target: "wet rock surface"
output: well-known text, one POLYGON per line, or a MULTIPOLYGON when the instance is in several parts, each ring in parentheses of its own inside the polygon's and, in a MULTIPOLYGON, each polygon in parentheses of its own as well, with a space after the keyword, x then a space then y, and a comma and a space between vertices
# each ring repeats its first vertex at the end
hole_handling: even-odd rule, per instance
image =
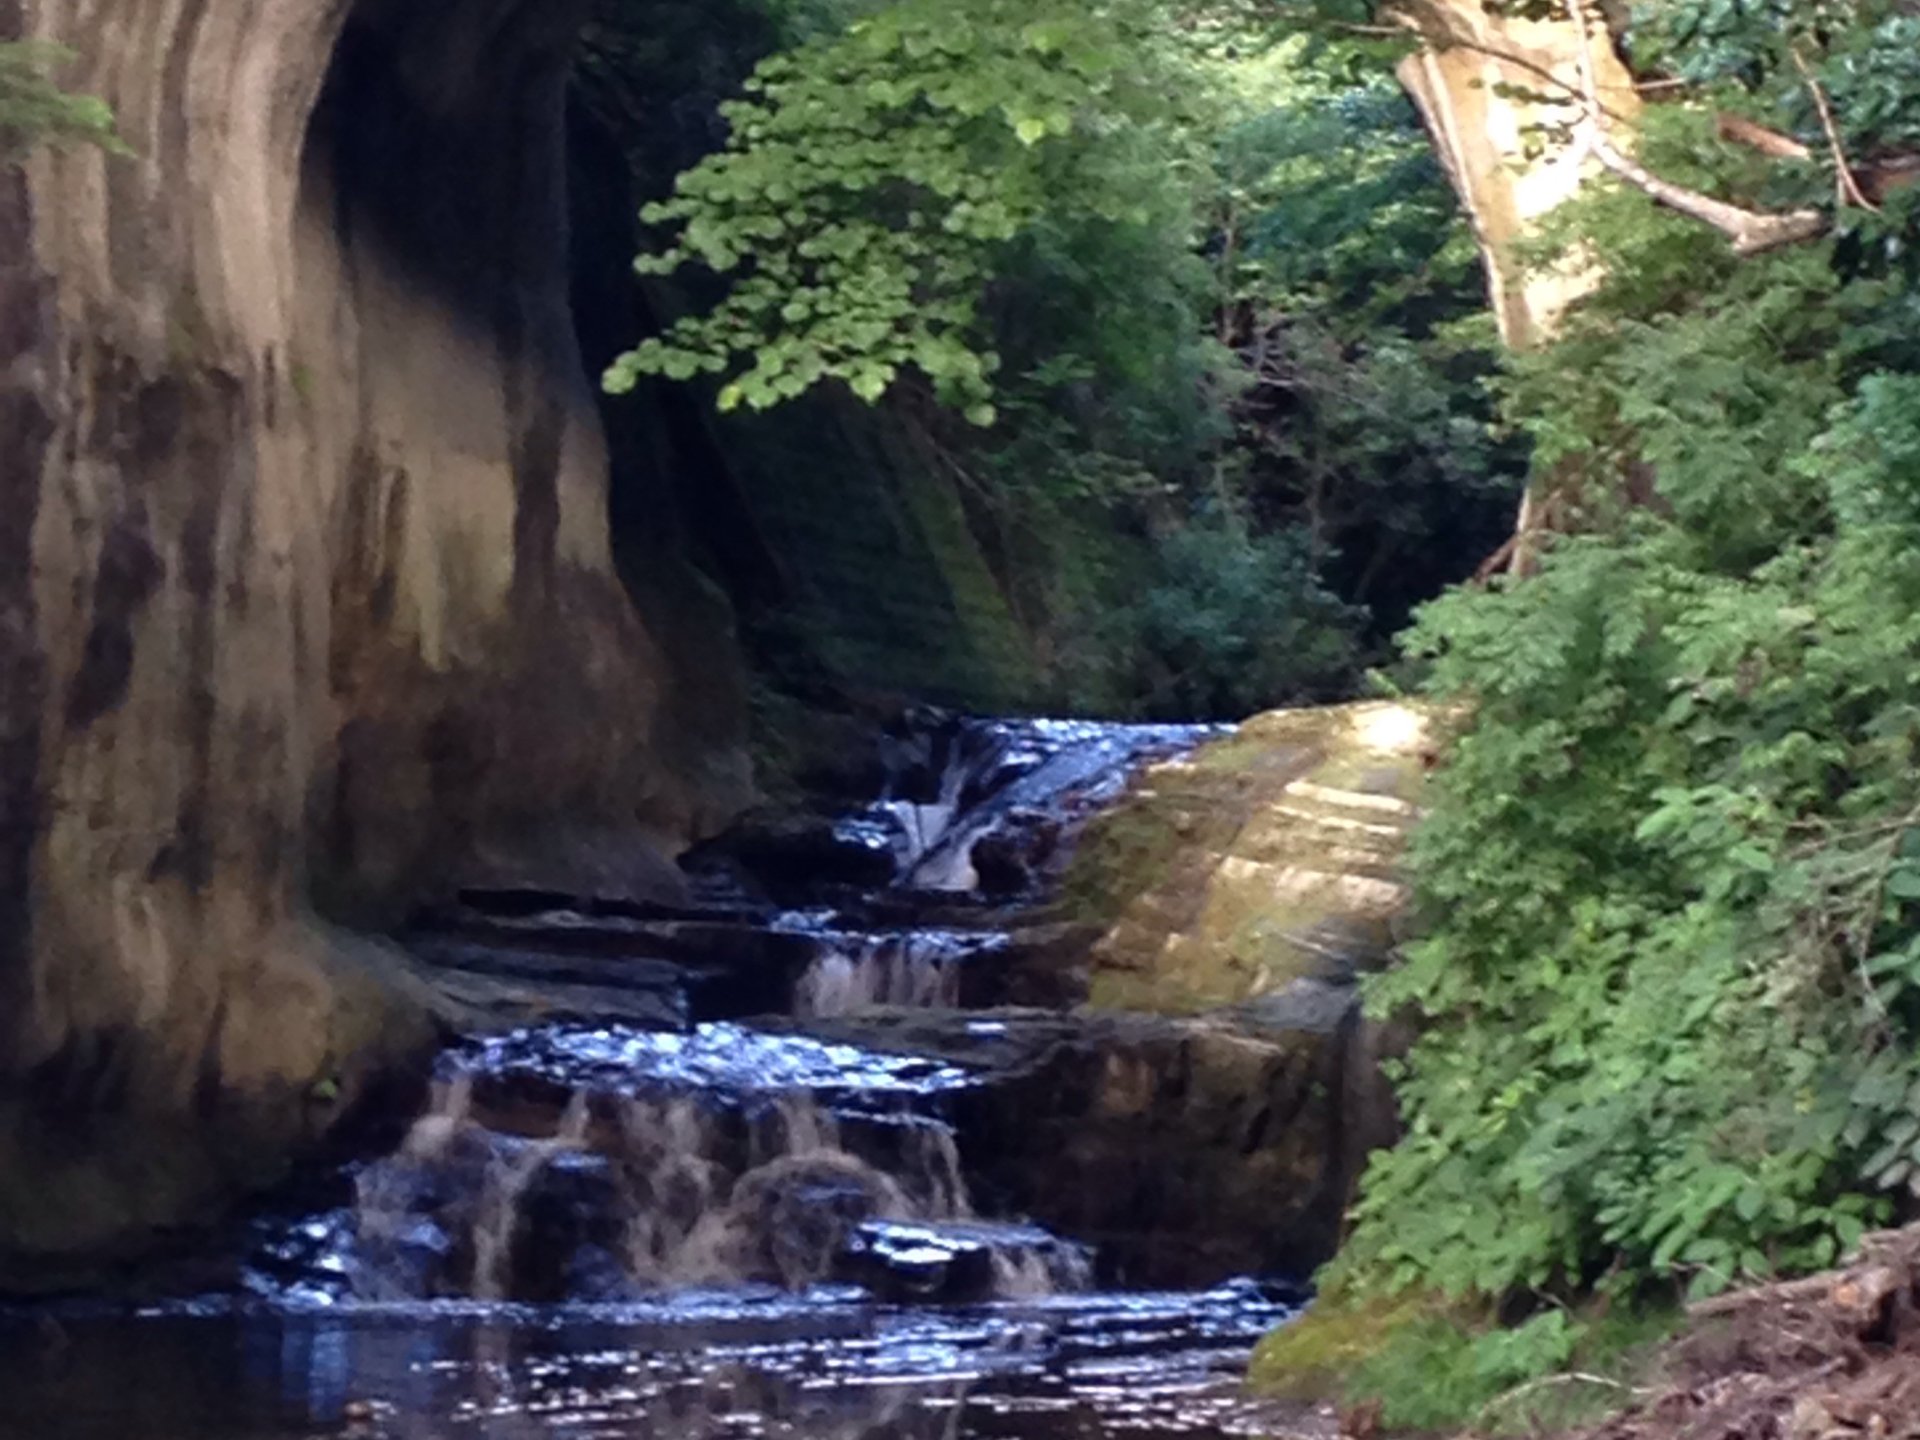
MULTIPOLYGON (((420 1295, 547 1295, 585 1265, 599 1294, 735 1279, 800 1286, 829 1279, 956 1297, 1062 1281, 1125 1287, 1204 1287, 1241 1274, 1305 1274, 1330 1253, 1364 1155, 1393 1136, 1392 1102, 1375 1063, 1388 1040, 1359 1018, 1354 979, 1390 937, 1397 843, 1410 814, 1426 720, 1395 705, 1266 716, 1230 739, 1204 728, 1102 726, 1075 722, 928 722, 884 740, 879 798, 799 818, 757 815, 690 858, 688 893, 673 902, 492 890, 420 917, 408 941, 470 1005, 513 1026, 448 1053, 438 1113, 424 1117, 407 1149, 457 1169, 474 1143, 495 1150, 484 1186, 457 1180, 364 1172, 354 1182, 364 1212, 371 1177, 415 1194, 367 1224, 405 1234, 421 1216, 446 1237, 420 1295), (1034 1253, 1088 1257, 1037 1281, 1002 1251, 983 1273, 979 1234, 962 1244, 940 1226, 981 1224, 983 1217, 1064 1237, 1034 1253), (1140 887, 1109 870, 1146 826, 1163 879, 1140 887), (1129 891, 1101 926, 1083 905, 1087 872, 1129 891), (913 1246, 878 1242, 870 1224, 933 1227, 916 1277, 913 1246), (1219 918, 1265 905, 1287 929, 1248 937, 1219 918), (574 1214, 532 1241, 497 1213, 503 1205, 529 1215, 574 1214), (557 1211, 544 1170, 557 1166, 579 1193, 557 1211), (1053 893, 1068 865, 1078 913, 1062 920, 1053 893), (499 1257, 542 1256, 517 1280, 499 1257), (1265 957, 1252 985, 1242 983, 1253 950, 1265 957), (590 1224, 577 1213, 592 1195, 602 1214, 590 1224)), ((364 1254, 340 1253, 312 1280, 335 1297, 364 1254)))
MULTIPOLYGON (((799 1434, 1237 1433, 1243 1418, 1216 1388, 1238 1370, 1258 1332, 1291 1312, 1291 1284, 1330 1252, 1355 1171, 1392 1124, 1342 975, 1298 983, 1202 1014, 1093 1009, 1112 920, 1065 912, 1055 900, 1077 838, 1133 775, 1163 767, 1219 732, 1168 727, 937 720, 930 734, 894 733, 879 798, 811 816, 749 822, 690 858, 684 889, 571 893, 566 887, 490 886, 417 915, 402 940, 461 1033, 439 1057, 431 1101, 386 1151, 317 1177, 253 1227, 218 1292, 169 1306, 150 1318, 167 1344, 193 1325, 233 1324, 240 1334, 289 1333, 299 1316, 338 1316, 329 1353, 351 1353, 347 1372, 362 1386, 393 1362, 391 1321, 446 1334, 452 1408, 423 1418, 422 1392, 374 1385, 381 1405, 356 1421, 418 1436, 520 1434, 509 1418, 567 1408, 590 1390, 616 1435, 668 1422, 673 1433, 752 1433, 773 1425, 799 1434), (615 1384, 547 1389, 609 1316, 623 1326, 615 1384), (547 1354, 535 1333, 552 1336, 551 1357, 530 1361, 519 1398, 504 1398, 499 1369, 463 1370, 470 1338, 494 1357, 547 1354), (875 1384, 903 1398, 829 1417, 809 1406, 815 1388, 875 1384), (686 1385, 716 1399, 711 1413, 690 1402, 686 1385)), ((285 1351, 262 1384, 316 1386, 319 1359, 285 1351)), ((152 1434, 220 1435, 225 1421, 152 1434)))
POLYGON ((674 1024, 903 1004, 972 1007, 1002 1004, 1068 1006, 1086 997, 1086 955, 1099 925, 1064 923, 1049 908, 1079 828, 1120 795, 1139 768, 1221 736, 1221 726, 1123 726, 1073 721, 973 721, 927 714, 917 727, 882 737, 878 797, 815 812, 756 812, 686 857, 687 889, 670 901, 526 888, 468 889, 456 903, 423 910, 400 938, 437 973, 443 991, 490 1022, 550 1015, 674 1024))
POLYGON ((978 1193, 997 1211, 1022 1214, 1095 1247, 1104 1284, 1200 1287, 1240 1273, 1306 1274, 1332 1251, 1347 1196, 1368 1151, 1393 1137, 1391 1098, 1374 1067, 1355 1054, 1359 1021, 1344 999, 1331 1029, 1265 1021, 1256 1013, 1177 1018, 1128 1013, 1021 1011, 875 1013, 812 1026, 814 1034, 873 1050, 934 1058, 969 1075, 944 1100, 978 1193))
POLYGON ((1071 909, 1108 925, 1091 954, 1091 1000, 1103 1008, 1193 1013, 1236 1007, 1273 1025, 1325 1030, 1352 1009, 1357 977, 1382 963, 1397 940, 1408 896, 1399 867, 1434 741, 1435 719, 1417 706, 1381 702, 1270 713, 1250 720, 1229 739, 1149 768, 1126 798, 1092 823, 1064 883, 1071 909))

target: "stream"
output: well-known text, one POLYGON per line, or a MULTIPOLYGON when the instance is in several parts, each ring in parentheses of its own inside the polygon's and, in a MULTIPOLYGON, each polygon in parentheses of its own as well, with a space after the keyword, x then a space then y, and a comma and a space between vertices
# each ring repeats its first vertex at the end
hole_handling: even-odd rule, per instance
POLYGON ((1037 1437, 1306 1435, 1313 1427, 1248 1401, 1237 1380, 1256 1339, 1296 1310, 1304 1293, 1263 1236, 1222 1232, 1205 1197, 1274 1145, 1267 1114, 1193 1159, 1165 1152, 1191 1073, 1222 1045, 1257 1053, 1258 1039, 1150 1017, 1081 1017, 1086 938, 1049 906, 1077 830, 1141 770, 1219 733, 1205 728, 928 718, 884 740, 867 796, 754 818, 688 857, 689 894, 669 903, 517 891, 471 892, 422 918, 403 940, 473 1023, 440 1056, 425 1105, 390 1150, 311 1179, 248 1221, 219 1280, 152 1304, 79 1301, 0 1313, 0 1434, 40 1440, 271 1440, 326 1436, 507 1440, 522 1437, 1037 1437), (1143 1095, 1118 1107, 1115 1076, 1143 1095))

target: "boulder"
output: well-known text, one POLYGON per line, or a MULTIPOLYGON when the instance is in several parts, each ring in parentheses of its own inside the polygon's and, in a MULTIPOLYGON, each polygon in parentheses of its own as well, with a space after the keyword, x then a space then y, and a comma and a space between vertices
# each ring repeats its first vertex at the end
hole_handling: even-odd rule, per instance
POLYGON ((849 1238, 840 1268, 842 1276, 888 1303, 969 1304, 999 1298, 1058 1293, 1082 1287, 1087 1271, 1082 1251, 1037 1227, 976 1221, 911 1222, 876 1220, 860 1225, 849 1238))

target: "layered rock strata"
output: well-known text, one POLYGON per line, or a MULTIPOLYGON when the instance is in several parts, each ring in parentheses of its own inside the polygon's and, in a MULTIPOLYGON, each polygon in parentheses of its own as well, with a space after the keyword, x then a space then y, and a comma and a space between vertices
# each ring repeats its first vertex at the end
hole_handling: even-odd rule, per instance
POLYGON ((65 79, 113 104, 133 155, 45 154, 0 179, 0 1251, 77 1254, 195 1214, 348 1108, 363 1080, 419 1033, 387 955, 354 944, 321 920, 384 921, 406 900, 478 868, 520 877, 591 851, 626 875, 734 809, 745 793, 737 691, 722 637, 707 637, 705 674, 676 674, 670 615, 636 614, 608 559, 603 435, 567 308, 563 93, 582 3, 468 0, 427 7, 390 0, 0 0, 0 37, 55 41, 80 57, 65 79))

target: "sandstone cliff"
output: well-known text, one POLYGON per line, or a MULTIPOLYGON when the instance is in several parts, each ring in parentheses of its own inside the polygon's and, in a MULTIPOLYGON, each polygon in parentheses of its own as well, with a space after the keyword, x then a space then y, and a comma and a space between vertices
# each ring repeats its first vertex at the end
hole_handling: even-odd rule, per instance
POLYGON ((563 94, 582 0, 0 0, 0 36, 52 39, 81 56, 74 84, 112 102, 135 157, 44 155, 0 181, 0 1273, 20 1254, 92 1249, 145 1226, 185 1219, 325 1125, 350 1100, 371 1056, 403 1046, 413 1032, 387 956, 347 941, 324 920, 366 921, 478 864, 526 868, 588 847, 641 861, 717 821, 744 796, 738 689, 724 635, 678 644, 671 614, 636 613, 607 553, 605 441, 567 307, 563 94))

